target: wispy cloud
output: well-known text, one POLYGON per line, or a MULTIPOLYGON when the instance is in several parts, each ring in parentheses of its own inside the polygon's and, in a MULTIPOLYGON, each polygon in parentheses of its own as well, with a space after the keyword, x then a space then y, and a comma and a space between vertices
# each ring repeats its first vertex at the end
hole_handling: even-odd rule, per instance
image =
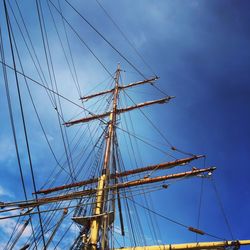
MULTIPOLYGON (((7 239, 8 239, 11 234, 12 234, 14 229, 16 228, 17 230, 21 228, 23 226, 24 222, 22 223, 17 223, 15 219, 8 219, 4 220, 1 220, 0 223, 0 234, 3 235, 3 234, 8 236, 7 239)), ((17 248, 20 247, 27 238, 30 237, 32 230, 30 225, 27 225, 27 226, 22 234, 22 236, 21 240, 18 245, 17 248)), ((0 249, 3 249, 3 247, 1 246, 5 246, 5 243, 1 242, 0 245, 0 249)))
POLYGON ((14 146, 10 138, 8 137, 4 137, 0 138, 0 162, 8 162, 12 161, 15 156, 15 153, 14 146))
POLYGON ((14 195, 12 193, 1 186, 0 187, 0 197, 5 196, 12 198, 13 198, 14 195))
POLYGON ((5 234, 10 235, 13 231, 16 224, 16 221, 13 219, 8 219, 4 220, 1 220, 0 223, 0 230, 5 234))

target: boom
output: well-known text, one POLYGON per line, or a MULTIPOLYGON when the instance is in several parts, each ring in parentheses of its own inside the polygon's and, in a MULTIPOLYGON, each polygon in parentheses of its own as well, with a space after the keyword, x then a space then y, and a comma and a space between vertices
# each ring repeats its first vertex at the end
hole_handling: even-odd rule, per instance
POLYGON ((177 244, 157 245, 157 246, 129 247, 117 249, 114 250, 161 250, 179 250, 192 249, 199 250, 197 249, 206 250, 211 249, 216 250, 223 249, 226 247, 234 247, 235 250, 240 248, 240 246, 246 245, 250 245, 250 240, 241 240, 239 241, 230 241, 210 242, 201 242, 191 243, 177 244))

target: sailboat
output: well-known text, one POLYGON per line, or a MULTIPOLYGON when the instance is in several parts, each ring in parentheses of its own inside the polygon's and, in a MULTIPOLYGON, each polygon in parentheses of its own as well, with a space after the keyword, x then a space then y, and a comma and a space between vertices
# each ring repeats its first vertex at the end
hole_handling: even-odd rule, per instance
MULTIPOLYGON (((24 199, 9 201, 1 201, 0 220, 15 223, 5 242, 3 249, 75 249, 94 250, 101 249, 152 250, 163 249, 167 250, 182 249, 238 249, 242 246, 250 245, 250 240, 228 240, 193 225, 188 225, 154 210, 150 196, 162 191, 167 192, 174 183, 187 180, 196 181, 210 181, 217 167, 212 166, 197 167, 194 163, 200 164, 205 157, 204 155, 186 153, 169 143, 170 151, 186 157, 176 157, 165 150, 166 144, 161 148, 144 136, 135 132, 139 130, 144 131, 146 121, 168 142, 156 125, 144 112, 147 108, 162 106, 172 101, 174 96, 167 95, 157 87, 158 76, 146 77, 97 29, 69 2, 65 1, 120 57, 144 78, 127 84, 121 76, 125 71, 119 62, 113 75, 77 32, 64 15, 60 4, 49 0, 46 5, 36 0, 37 13, 42 35, 48 75, 44 74, 45 70, 36 54, 18 2, 13 3, 3 0, 2 11, 5 14, 7 40, 2 35, 4 30, 1 25, 1 61, 5 83, 8 105, 20 176, 24 199), (46 28, 45 11, 54 22, 56 31, 60 39, 60 35, 52 10, 57 13, 64 28, 66 41, 59 39, 72 76, 80 93, 81 89, 78 82, 72 54, 66 55, 64 44, 71 48, 65 26, 71 29, 100 64, 110 77, 106 90, 103 83, 99 87, 99 91, 80 96, 80 104, 61 93, 59 89, 46 28), (29 135, 29 131, 26 120, 23 96, 29 97, 52 157, 56 163, 54 168, 50 167, 49 176, 37 185, 38 173, 44 174, 42 168, 35 169, 29 135), (41 120, 32 94, 31 83, 40 86, 50 101, 54 113, 58 119, 58 130, 61 134, 64 152, 59 159, 52 147, 44 125, 41 120), (169 239, 162 240, 158 239, 158 232, 165 227, 158 228, 156 216, 185 229, 189 233, 196 236, 196 243, 168 243, 169 239), (40 80, 27 74, 22 63, 22 52, 19 47, 16 33, 18 29, 39 75, 40 80), (9 91, 10 71, 16 83, 17 95, 16 99, 20 109, 20 117, 24 139, 22 145, 16 130, 18 126, 15 122, 15 113, 12 107, 14 103, 9 91), (137 90, 146 87, 159 92, 164 96, 158 99, 135 102, 129 91, 137 90), (158 151, 165 157, 172 157, 172 160, 157 162, 144 166, 142 157, 150 161, 152 149, 158 151), (63 101, 74 106, 76 112, 68 111, 73 116, 66 121, 63 101), (27 171, 24 166, 29 166, 32 195, 27 192, 27 171), (20 144, 26 150, 28 161, 24 164, 20 155, 22 151, 20 144), (143 115, 145 121, 129 115, 138 111, 143 115), (215 238, 217 241, 199 241, 204 236, 215 238), (9 45, 9 52, 4 51, 6 40, 9 45), (21 84, 26 85, 27 91, 24 95, 21 84), (151 232, 153 238, 146 239, 151 232), (5 59, 10 56, 12 63, 5 59), (75 128, 74 132, 68 131, 75 128), (22 20, 22 26, 18 21, 22 20), (132 122, 132 126, 126 123, 132 122)), ((171 203, 179 202, 175 198, 171 203)))

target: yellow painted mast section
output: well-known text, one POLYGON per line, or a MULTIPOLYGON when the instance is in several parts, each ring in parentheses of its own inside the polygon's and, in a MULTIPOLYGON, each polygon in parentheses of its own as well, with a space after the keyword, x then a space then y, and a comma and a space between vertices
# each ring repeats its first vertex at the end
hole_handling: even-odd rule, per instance
MULTIPOLYGON (((110 114, 110 118, 108 130, 108 135, 106 141, 105 155, 104 160, 103 171, 101 176, 98 181, 97 191, 96 198, 96 206, 94 210, 94 215, 99 215, 103 213, 103 204, 105 196, 105 185, 108 177, 110 173, 109 174, 109 169, 110 155, 114 132, 114 127, 116 123, 117 102, 118 98, 119 90, 120 65, 118 63, 118 67, 116 72, 115 81, 114 95, 113 100, 113 108, 110 114)), ((90 248, 88 249, 95 250, 97 249, 98 238, 100 230, 101 221, 100 219, 96 217, 91 221, 90 228, 90 234, 89 238, 90 248)), ((105 237, 104 234, 103 237, 105 237)))
POLYGON ((117 250, 177 250, 194 249, 198 250, 199 249, 205 250, 210 249, 214 250, 219 249, 224 249, 224 247, 231 247, 229 246, 235 247, 239 247, 245 245, 250 245, 250 240, 241 240, 237 241, 228 241, 208 242, 201 242, 191 243, 175 244, 157 245, 153 246, 131 247, 127 247, 120 249, 114 249, 117 250))

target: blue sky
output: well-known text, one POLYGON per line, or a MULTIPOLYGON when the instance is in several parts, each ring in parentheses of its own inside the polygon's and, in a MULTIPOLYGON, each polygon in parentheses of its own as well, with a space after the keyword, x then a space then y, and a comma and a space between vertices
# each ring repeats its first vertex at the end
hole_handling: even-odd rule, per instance
MULTIPOLYGON (((249 112, 250 107, 249 60, 250 56, 249 5, 248 1, 214 0, 138 1, 122 1, 100 1, 104 7, 160 78, 157 85, 162 91, 177 97, 162 107, 144 109, 147 114, 172 144, 183 151, 206 155, 206 166, 217 166, 214 177, 226 214, 236 239, 249 239, 249 224, 246 219, 250 210, 249 183, 250 123, 249 112)), ((158 193, 152 198, 155 210, 189 225, 196 225, 199 200, 200 178, 172 184, 169 189, 158 193)), ((23 199, 19 177, 8 113, 2 71, 0 72, 1 92, 0 155, 0 200, 23 199)), ((62 0, 62 7, 66 12, 67 17, 79 33, 102 61, 110 72, 114 72, 118 61, 126 72, 122 74, 125 83, 140 80, 140 76, 95 33, 62 0)), ((147 77, 153 74, 136 55, 107 17, 95 1, 75 1, 73 5, 147 77)), ((23 80, 20 80, 22 85, 27 123, 31 140, 32 155, 39 188, 48 176, 50 165, 54 164, 35 116, 23 80)), ((108 75, 72 32, 68 29, 82 93, 89 93, 96 84, 106 79, 108 75)), ((59 83, 59 91, 72 100, 78 102, 79 97, 75 89, 47 8, 44 2, 44 13, 47 17, 46 22, 57 79, 59 83)), ((230 239, 215 193, 210 182, 205 180, 200 227, 209 233, 230 239)), ((34 84, 29 83, 46 130, 54 150, 59 157, 62 150, 56 115, 45 92, 34 84)), ((42 64, 45 68, 45 61, 36 11, 23 11, 35 9, 34 1, 25 1, 20 6, 42 64)), ((159 226, 162 233, 162 241, 166 243, 194 241, 195 235, 159 219, 159 226)), ((135 131, 139 134, 157 141, 161 140, 159 134, 142 121, 142 115, 135 112, 130 114, 134 121, 135 131)), ((39 79, 12 16, 13 25, 17 36, 26 74, 38 80, 39 79)), ((144 101, 162 97, 162 94, 146 85, 144 90, 138 89, 128 92, 136 102, 144 101)), ((151 164, 169 159, 149 148, 145 148, 140 145, 145 164, 151 164)), ((18 132, 22 161, 25 166, 27 188, 32 192, 27 164, 27 157, 22 132, 18 132)), ((0 18, 4 38, 7 62, 12 65, 3 14, 0 18)), ((77 108, 62 101, 67 120, 79 112, 77 108)), ((22 131, 19 109, 17 103, 13 101, 17 130, 22 131)), ((13 72, 8 71, 11 84, 11 93, 13 100, 17 97, 14 85, 13 72)), ((97 87, 97 91, 107 87, 107 81, 97 87)), ((193 166, 204 167, 203 161, 199 161, 193 166)), ((58 24, 61 20, 51 6, 58 24)), ((0 231, 5 236, 4 227, 0 225, 0 231)), ((69 135, 73 134, 73 129, 69 128, 69 135)), ((205 237, 199 240, 214 240, 205 237)), ((1 14, 4 9, 1 3, 1 14)))

